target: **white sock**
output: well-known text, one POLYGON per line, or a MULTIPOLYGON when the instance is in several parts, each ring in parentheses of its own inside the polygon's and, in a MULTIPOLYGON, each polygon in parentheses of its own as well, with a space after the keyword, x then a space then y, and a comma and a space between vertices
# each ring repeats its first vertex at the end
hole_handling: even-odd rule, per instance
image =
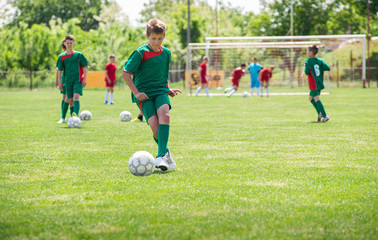
POLYGON ((237 90, 232 89, 230 93, 229 92, 228 96, 232 96, 236 91, 237 90))
POLYGON ((267 96, 269 96, 269 87, 266 88, 267 96))
POLYGON ((257 86, 256 91, 257 96, 259 96, 259 92, 260 88, 258 87, 257 86))
POLYGON ((111 93, 110 96, 110 102, 113 102, 113 93, 111 93))
POLYGON ((250 89, 251 96, 253 96, 253 88, 250 89))
POLYGON ((198 87, 195 93, 195 96, 198 96, 198 94, 201 90, 201 87, 198 87))
POLYGON ((107 101, 109 93, 107 90, 105 96, 105 101, 107 101))
POLYGON ((260 90, 262 90, 260 92, 262 97, 263 95, 263 88, 262 86, 260 90))
POLYGON ((209 91, 208 88, 205 88, 204 90, 207 95, 207 97, 211 96, 209 95, 209 91))
POLYGON ((225 91, 226 92, 233 90, 233 87, 228 87, 230 88, 226 88, 225 91))

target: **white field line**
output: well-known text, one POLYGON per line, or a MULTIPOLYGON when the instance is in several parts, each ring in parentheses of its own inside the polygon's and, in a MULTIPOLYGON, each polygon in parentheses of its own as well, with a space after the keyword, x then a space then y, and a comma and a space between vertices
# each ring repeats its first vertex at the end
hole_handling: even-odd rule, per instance
MULTIPOLYGON (((305 95, 309 95, 309 93, 307 92, 295 92, 291 93, 269 93, 269 96, 279 96, 283 95, 292 96, 305 95)), ((222 93, 210 93, 210 96, 226 96, 226 94, 222 93)), ((243 93, 236 93, 232 95, 235 96, 242 96, 243 93)), ((328 95, 331 93, 327 92, 322 92, 321 95, 328 95)), ((200 96, 206 96, 206 94, 205 93, 201 93, 197 95, 200 96)), ((188 92, 187 96, 195 96, 194 95, 194 93, 191 95, 188 92)), ((266 96, 266 93, 264 93, 264 96, 266 96)), ((256 96, 256 94, 252 95, 255 96, 256 96)), ((250 94, 249 95, 250 97, 250 94)))

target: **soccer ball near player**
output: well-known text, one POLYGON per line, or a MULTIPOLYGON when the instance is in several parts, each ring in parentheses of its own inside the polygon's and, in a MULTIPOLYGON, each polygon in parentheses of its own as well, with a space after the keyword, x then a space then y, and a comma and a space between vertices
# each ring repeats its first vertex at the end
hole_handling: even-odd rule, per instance
POLYGON ((131 173, 136 176, 148 176, 152 174, 154 170, 155 166, 155 160, 153 156, 149 153, 145 151, 140 151, 136 152, 130 157, 128 165, 131 173))
POLYGON ((131 113, 127 111, 124 111, 120 113, 119 117, 121 121, 126 122, 130 121, 132 117, 131 113))
POLYGON ((249 93, 245 91, 245 93, 244 91, 242 95, 243 97, 244 98, 245 98, 249 97, 249 93))
POLYGON ((85 110, 81 112, 79 116, 80 120, 90 120, 92 117, 91 111, 90 113, 88 110, 85 110))
POLYGON ((72 116, 74 117, 69 118, 67 122, 68 129, 69 128, 80 128, 81 126, 81 121, 79 117, 78 117, 72 116))

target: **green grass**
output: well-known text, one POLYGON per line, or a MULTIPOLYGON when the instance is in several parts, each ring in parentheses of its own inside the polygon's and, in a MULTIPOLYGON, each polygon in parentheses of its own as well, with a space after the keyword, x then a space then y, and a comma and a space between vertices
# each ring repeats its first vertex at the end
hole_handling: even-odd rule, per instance
POLYGON ((136 117, 138 108, 131 103, 129 91, 120 89, 115 92, 116 106, 103 106, 104 90, 86 90, 81 102, 82 110, 90 110, 93 115, 92 121, 82 122, 82 129, 71 129, 57 123, 60 113, 60 96, 57 90, 43 89, 36 92, 0 90, 0 239, 377 239, 378 227, 377 163, 378 141, 378 109, 377 104, 378 92, 376 88, 356 89, 325 89, 332 93, 321 98, 331 119, 328 123, 315 123, 316 113, 306 96, 273 96, 269 98, 215 97, 210 98, 181 96, 172 99, 170 146, 179 169, 162 173, 159 169, 149 177, 135 177, 129 171, 127 165, 129 157, 136 151, 146 150, 154 155, 158 152, 149 128, 145 123, 123 123, 117 117, 122 110, 129 110, 136 117))

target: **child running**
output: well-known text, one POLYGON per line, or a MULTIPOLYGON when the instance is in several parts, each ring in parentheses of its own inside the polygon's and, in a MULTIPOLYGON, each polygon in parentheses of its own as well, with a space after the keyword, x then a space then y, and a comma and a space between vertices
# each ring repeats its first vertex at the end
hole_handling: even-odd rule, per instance
POLYGON ((70 106, 73 111, 72 116, 78 116, 80 108, 80 104, 79 100, 83 93, 83 89, 86 85, 87 66, 88 64, 86 59, 82 53, 77 51, 72 50, 74 45, 75 45, 75 41, 73 35, 65 35, 64 45, 66 46, 66 51, 59 55, 56 66, 58 73, 59 88, 62 92, 63 85, 60 81, 62 73, 64 71, 65 81, 64 86, 66 86, 67 96, 68 101, 70 106))
POLYGON ((105 68, 105 81, 107 89, 105 96, 105 99, 104 104, 115 104, 113 100, 114 84, 116 80, 116 72, 117 68, 116 63, 116 59, 114 54, 111 54, 109 58, 109 64, 108 62, 105 68), (110 92, 110 99, 108 102, 108 98, 110 92))
POLYGON ((203 88, 208 98, 209 96, 210 98, 208 87, 208 80, 207 69, 208 57, 204 55, 202 63, 200 65, 198 70, 198 74, 200 78, 201 82, 201 86, 197 88, 196 93, 195 91, 195 96, 199 96, 198 95, 202 88, 203 88))
MULTIPOLYGON (((60 93, 63 94, 63 98, 61 104, 61 112, 62 118, 57 122, 60 123, 65 123, 65 120, 69 104, 68 101, 66 93, 66 87, 64 86, 63 85, 62 90, 60 90, 60 93)), ((55 81, 56 88, 59 88, 58 71, 57 69, 56 76, 56 83, 55 81)), ((64 85, 64 74, 62 74, 60 83, 61 82, 64 85)), ((65 52, 66 48, 63 40, 62 45, 62 47, 65 52)), ((72 116, 72 111, 71 114, 72 116)))
POLYGON ((263 92, 265 86, 266 92, 266 96, 269 97, 269 81, 272 77, 272 73, 275 67, 274 65, 271 65, 270 68, 265 68, 260 71, 261 90, 261 94, 260 97, 263 97, 263 92))
POLYGON ((305 67, 304 72, 308 77, 310 93, 309 94, 309 99, 312 104, 316 110, 318 117, 318 122, 327 122, 330 118, 326 114, 324 107, 320 99, 320 94, 322 89, 324 89, 324 85, 323 81, 324 71, 330 71, 330 68, 326 62, 321 59, 316 57, 316 55, 318 52, 318 47, 315 45, 311 45, 307 50, 307 54, 309 58, 305 62, 305 67))
POLYGON ((165 37, 166 26, 164 22, 156 18, 148 21, 146 28, 146 34, 148 42, 134 51, 128 59, 123 68, 123 77, 128 85, 132 93, 132 101, 139 107, 139 101, 141 101, 143 114, 152 131, 154 140, 158 145, 158 152, 155 161, 156 167, 164 171, 177 168, 171 153, 167 147, 169 137, 170 125, 170 121, 169 110, 172 108, 168 96, 175 97, 182 90, 176 89, 170 89, 168 83, 169 66, 171 59, 171 52, 166 48, 161 45, 165 37))
POLYGON ((242 63, 239 67, 233 70, 230 76, 231 79, 232 77, 232 87, 226 88, 224 92, 225 94, 228 92, 230 92, 226 95, 229 97, 233 95, 238 89, 240 80, 242 76, 243 76, 245 72, 246 64, 242 63))
POLYGON ((257 96, 259 96, 260 82, 258 79, 259 77, 259 73, 263 68, 258 62, 257 57, 253 58, 253 63, 250 64, 248 68, 250 72, 251 83, 251 87, 250 92, 252 97, 254 89, 255 87, 257 96))

